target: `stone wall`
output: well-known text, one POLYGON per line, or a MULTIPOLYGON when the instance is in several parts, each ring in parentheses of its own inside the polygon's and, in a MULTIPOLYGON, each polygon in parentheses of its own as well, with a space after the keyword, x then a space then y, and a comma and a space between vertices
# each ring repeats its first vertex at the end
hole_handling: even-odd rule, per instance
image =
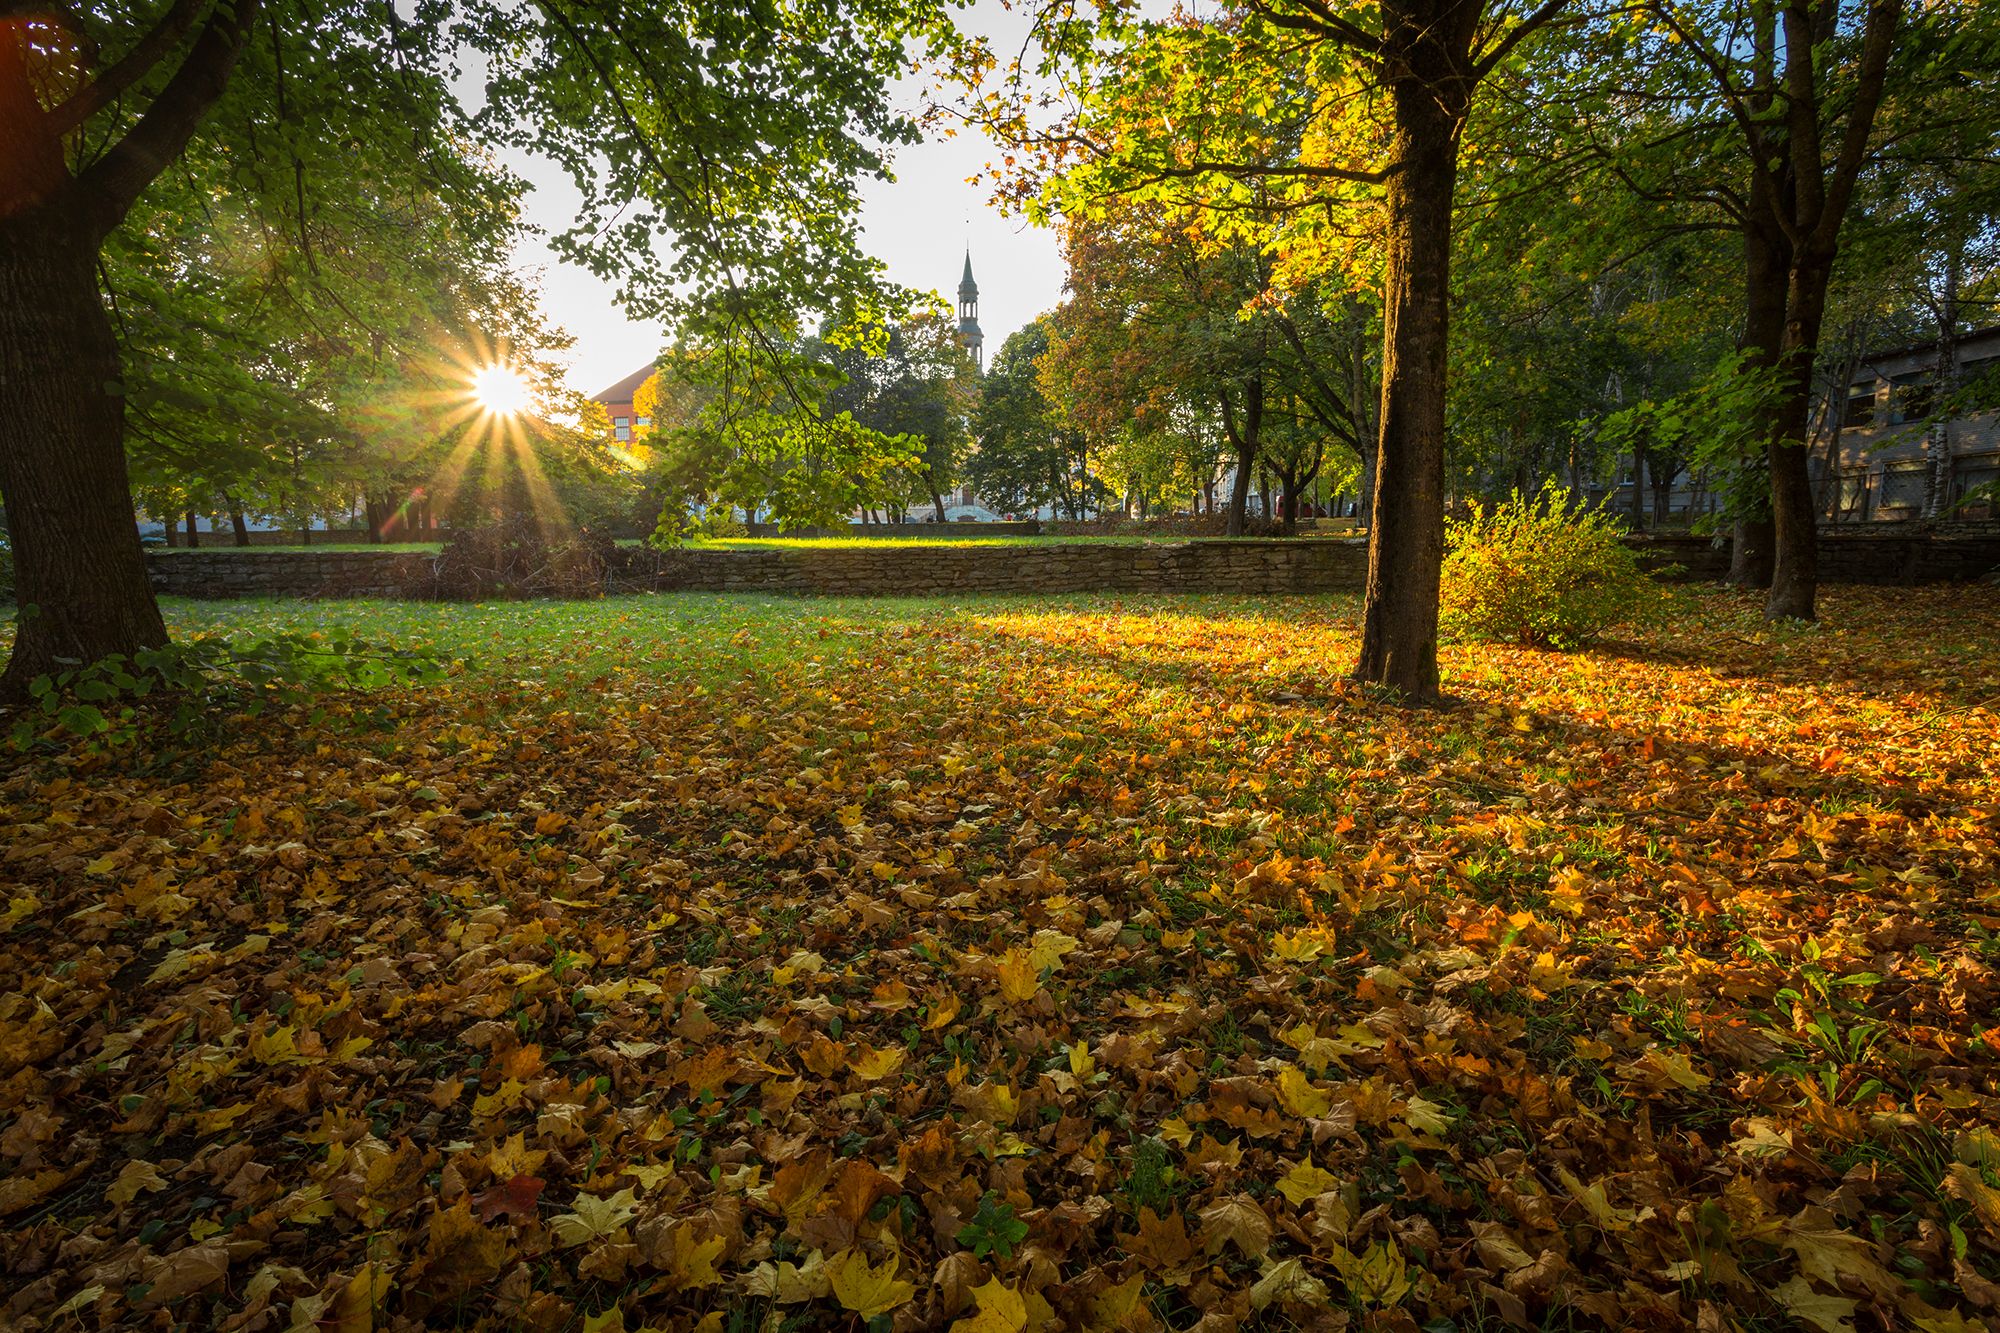
MULTIPOLYGON (((1973 581, 2000 571, 2000 533, 1988 534, 1971 531, 1949 535, 1929 535, 1876 530, 1833 529, 1819 533, 1819 579, 1833 584, 1910 585, 1973 581)), ((1649 569, 1679 564, 1683 572, 1676 577, 1689 581, 1715 581, 1726 575, 1729 564, 1728 542, 1693 536, 1648 536, 1629 539, 1649 569)))
POLYGON ((147 568, 156 594, 223 600, 250 597, 386 598, 424 598, 430 595, 435 555, 423 552, 390 552, 351 548, 309 552, 258 551, 237 548, 220 550, 148 551, 147 568))
POLYGON ((779 524, 758 522, 746 525, 747 536, 758 538, 850 538, 948 540, 969 540, 1043 535, 1045 525, 1035 520, 981 522, 953 521, 941 524, 934 522, 851 523, 834 526, 812 526, 786 531, 779 524))
MULTIPOLYGON (((367 530, 312 529, 303 543, 298 528, 254 529, 247 533, 251 547, 288 546, 325 546, 348 547, 374 545, 367 530)), ((176 549, 223 550, 238 549, 232 528, 200 531, 200 546, 187 549, 185 528, 172 526, 164 528, 159 535, 167 547, 176 549)), ((400 534, 395 540, 414 542, 444 542, 450 539, 451 531, 442 527, 400 534)))
MULTIPOLYGON (((1007 546, 893 544, 829 548, 669 550, 618 548, 611 557, 606 590, 752 592, 853 596, 940 595, 959 593, 1172 592, 1289 593, 1359 591, 1365 582, 1366 548, 1359 540, 1299 539, 1279 542, 1251 540, 1137 544, 1089 543, 1007 546)), ((296 553, 229 550, 148 553, 154 589, 163 594, 201 598, 298 597, 428 598, 434 595, 434 555, 347 549, 296 553)), ((1836 533, 1821 536, 1821 573, 1826 582, 1889 584, 1951 582, 1985 577, 2000 569, 2000 537, 1859 536, 1836 533)), ((1687 581, 1715 580, 1727 570, 1728 550, 1703 537, 1634 538, 1648 567, 1680 566, 1687 581)))
POLYGON ((1169 591, 1269 593, 1359 590, 1366 575, 1366 549, 1359 541, 1299 541, 1290 542, 1224 541, 1138 544, 1086 543, 999 547, 880 546, 783 550, 679 550, 619 549, 609 580, 613 591, 758 591, 855 596, 1003 592, 1169 591))

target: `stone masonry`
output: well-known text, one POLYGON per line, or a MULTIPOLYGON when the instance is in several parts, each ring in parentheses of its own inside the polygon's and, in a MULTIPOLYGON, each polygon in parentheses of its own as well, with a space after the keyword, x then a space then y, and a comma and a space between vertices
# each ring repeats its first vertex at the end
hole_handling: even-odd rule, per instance
MULTIPOLYGON (((842 596, 922 596, 960 593, 1189 592, 1257 594, 1359 592, 1366 578, 1366 543, 1343 539, 1297 539, 1282 541, 1232 540, 1138 544, 1084 543, 1031 546, 926 546, 888 542, 879 547, 674 550, 617 548, 605 579, 607 592, 673 591, 750 592, 842 596)), ((436 595, 434 554, 336 549, 310 552, 199 551, 150 552, 147 561, 156 592, 198 598, 284 597, 429 599, 436 595)), ((1906 584, 1966 581, 2000 571, 2000 536, 1929 537, 1827 535, 1821 540, 1821 572, 1827 582, 1906 584)), ((1648 567, 1680 566, 1685 580, 1713 580, 1727 569, 1727 551, 1705 538, 1634 538, 1648 567)))

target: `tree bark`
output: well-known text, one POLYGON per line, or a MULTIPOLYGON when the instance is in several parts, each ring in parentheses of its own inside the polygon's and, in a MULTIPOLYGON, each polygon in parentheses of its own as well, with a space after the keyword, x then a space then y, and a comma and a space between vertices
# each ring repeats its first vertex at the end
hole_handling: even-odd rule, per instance
POLYGON ((1806 440, 1811 408, 1811 373, 1823 317, 1832 256, 1813 257, 1794 262, 1789 288, 1776 426, 1768 445, 1773 531, 1774 566, 1766 610, 1767 619, 1816 620, 1817 550, 1817 521, 1806 440))
POLYGON ((1234 404, 1226 388, 1219 394, 1225 430, 1236 456, 1226 527, 1226 536, 1239 537, 1245 534, 1247 505, 1256 458, 1260 448, 1264 395, 1261 375, 1253 375, 1244 381, 1244 401, 1240 422, 1234 404))
POLYGON ((199 549, 198 517, 195 510, 191 508, 184 511, 185 544, 188 549, 199 549))
POLYGON ((1458 129, 1469 103, 1471 80, 1465 66, 1480 5, 1463 0, 1382 7, 1387 49, 1384 72, 1394 105, 1393 158, 1399 169, 1387 180, 1383 380, 1362 640, 1356 680, 1392 688, 1410 705, 1431 706, 1441 699, 1437 649, 1439 581, 1443 554, 1444 452, 1452 212, 1458 161, 1458 129))
POLYGON ((251 544, 246 516, 240 508, 232 506, 230 513, 234 540, 234 545, 240 548, 248 548, 251 544))
MULTIPOLYGON (((1776 365, 1782 353, 1791 247, 1768 213, 1770 183, 1756 175, 1750 184, 1754 218, 1744 229, 1746 298, 1744 331, 1739 343, 1746 370, 1761 371, 1776 365)), ((1770 513, 1767 486, 1739 485, 1732 490, 1738 511, 1732 527, 1731 565, 1725 583, 1742 588, 1768 588, 1772 581, 1775 557, 1775 525, 1770 513)), ((1772 417, 1759 424, 1759 434, 1773 439, 1778 426, 1774 409, 1772 417)), ((1747 454, 1739 455, 1739 469, 1754 469, 1763 461, 1747 454)))
POLYGON ((52 112, 40 104, 17 41, 0 41, 0 330, 0 499, 9 513, 21 612, 13 653, 0 680, 0 699, 21 697, 36 677, 76 664, 164 645, 167 635, 149 583, 132 504, 123 441, 124 402, 120 354, 97 287, 99 247, 145 189, 181 152, 200 121, 226 88, 257 11, 258 0, 232 0, 211 10, 184 58, 128 130, 76 176, 69 173, 61 136, 94 112, 99 94, 115 95, 164 59, 192 17, 177 6, 166 25, 52 112))
POLYGON ((1926 495, 1922 516, 1927 522, 1935 522, 1949 513, 1954 466, 1952 422, 1957 413, 1952 400, 1957 387, 1957 329, 1959 314, 1962 246, 1955 240, 1948 243, 1942 298, 1939 306, 1938 335, 1933 380, 1933 410, 1926 440, 1928 460, 1926 495))
POLYGON ((14 651, 0 682, 0 698, 20 698, 34 678, 110 656, 164 645, 168 635, 150 588, 132 504, 123 439, 122 371, 115 337, 97 290, 95 236, 30 216, 0 222, 0 496, 4 496, 16 561, 16 598, 21 611, 14 651))

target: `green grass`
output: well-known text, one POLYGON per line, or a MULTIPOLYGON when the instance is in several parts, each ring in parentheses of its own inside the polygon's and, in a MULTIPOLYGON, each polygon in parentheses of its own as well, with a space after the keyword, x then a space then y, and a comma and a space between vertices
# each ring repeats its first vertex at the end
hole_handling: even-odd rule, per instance
MULTIPOLYGON (((217 551, 269 554, 301 553, 320 554, 354 551, 364 552, 437 553, 442 550, 442 542, 371 543, 325 543, 310 545, 258 545, 239 547, 225 541, 205 544, 194 550, 196 554, 217 551)), ((178 554, 188 553, 189 547, 152 546, 147 548, 151 552, 178 554)))
MULTIPOLYGON (((839 661, 921 626, 971 622, 1000 612, 1060 615, 1131 606, 1145 599, 1096 594, 889 598, 803 598, 754 594, 678 593, 621 595, 590 601, 506 601, 471 603, 359 600, 246 599, 218 602, 163 597, 162 608, 175 635, 267 633, 313 634, 346 628, 360 641, 428 652, 457 663, 470 678, 540 690, 548 708, 591 709, 604 681, 616 675, 690 680, 704 687, 747 678, 765 680, 820 662, 839 661)), ((1180 615, 1283 618, 1287 599, 1218 595, 1176 595, 1159 604, 1180 615)), ((1358 615, 1359 597, 1340 597, 1335 603, 1358 615)))
MULTIPOLYGON (((876 547, 884 545, 1016 547, 1087 544, 1132 545, 1227 540, 1223 538, 1168 535, 1156 536, 1134 535, 949 537, 911 536, 797 538, 724 538, 690 542, 690 549, 847 549, 876 547)), ((1301 538, 1262 538, 1249 540, 1294 541, 1301 538)))

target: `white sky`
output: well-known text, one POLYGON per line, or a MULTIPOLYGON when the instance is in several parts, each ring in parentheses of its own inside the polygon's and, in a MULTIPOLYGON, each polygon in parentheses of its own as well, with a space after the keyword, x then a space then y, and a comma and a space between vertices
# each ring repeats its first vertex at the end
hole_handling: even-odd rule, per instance
MULTIPOLYGON (((989 360, 1011 332, 1060 301, 1064 272, 1054 234, 987 206, 987 189, 964 183, 995 155, 989 141, 974 132, 923 143, 902 149, 893 165, 897 180, 864 184, 863 237, 870 252, 885 262, 891 281, 953 299, 968 242, 980 291, 980 319, 989 360)), ((556 260, 539 238, 532 238, 516 252, 521 267, 541 272, 545 311, 577 339, 568 357, 570 387, 592 395, 647 363, 665 342, 660 324, 630 321, 615 302, 613 287, 580 268, 556 260)), ((525 207, 526 220, 551 234, 563 230, 578 214, 578 197, 565 172, 545 161, 511 154, 508 163, 534 185, 525 207)), ((992 38, 1004 61, 1018 49, 1025 27, 1021 14, 1007 12, 997 0, 976 0, 957 17, 962 29, 992 38)), ((907 110, 919 109, 925 85, 913 80, 901 93, 907 110)))

